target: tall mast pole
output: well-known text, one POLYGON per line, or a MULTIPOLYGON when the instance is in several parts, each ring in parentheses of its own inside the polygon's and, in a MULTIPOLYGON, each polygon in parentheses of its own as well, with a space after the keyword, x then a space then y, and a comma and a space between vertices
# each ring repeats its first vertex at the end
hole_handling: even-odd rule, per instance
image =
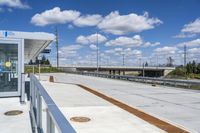
POLYGON ((57 69, 59 66, 59 57, 58 44, 58 30, 56 25, 56 46, 57 58, 57 69))
POLYGON ((125 53, 123 48, 122 56, 123 66, 125 65, 125 53))
POLYGON ((99 52, 98 39, 98 32, 96 33, 97 37, 96 35, 96 40, 97 52, 97 74, 99 70, 99 52))
POLYGON ((187 48, 185 44, 184 46, 184 63, 185 73, 185 77, 187 80, 187 71, 186 67, 187 63, 187 48))
POLYGON ((184 46, 184 67, 185 67, 187 62, 186 60, 187 56, 186 58, 187 54, 187 49, 185 44, 184 46))

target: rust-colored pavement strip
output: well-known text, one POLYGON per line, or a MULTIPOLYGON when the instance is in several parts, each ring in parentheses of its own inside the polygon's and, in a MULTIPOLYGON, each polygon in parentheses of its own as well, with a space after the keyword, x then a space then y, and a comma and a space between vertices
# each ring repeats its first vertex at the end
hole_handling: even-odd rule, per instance
POLYGON ((169 133, 189 133, 189 131, 187 131, 170 123, 167 122, 153 116, 146 113, 142 111, 132 107, 113 98, 105 95, 99 92, 84 85, 78 84, 76 84, 85 90, 99 97, 100 97, 105 100, 117 106, 134 115, 148 122, 153 125, 154 125, 159 128, 169 133))

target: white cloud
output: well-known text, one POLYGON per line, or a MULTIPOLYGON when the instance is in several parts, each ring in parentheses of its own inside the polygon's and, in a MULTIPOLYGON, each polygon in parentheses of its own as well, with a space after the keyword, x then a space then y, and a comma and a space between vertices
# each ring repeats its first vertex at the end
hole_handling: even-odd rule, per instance
POLYGON ((200 39, 196 39, 191 41, 180 43, 176 46, 183 47, 186 45, 188 47, 193 47, 200 46, 200 39))
POLYGON ((121 48, 115 48, 114 51, 117 52, 122 52, 124 50, 121 48))
POLYGON ((142 55, 142 51, 134 49, 134 50, 130 48, 126 48, 124 49, 120 47, 117 47, 117 48, 106 50, 105 53, 109 54, 120 55, 124 54, 126 56, 131 56, 132 55, 137 56, 141 56, 142 55))
POLYGON ((143 46, 146 47, 152 47, 160 45, 160 42, 150 43, 152 42, 145 42, 143 46))
POLYGON ((61 58, 65 58, 77 56, 78 53, 76 52, 83 47, 80 45, 78 45, 74 44, 76 45, 71 45, 65 46, 61 48, 60 47, 59 54, 61 58))
POLYGON ((36 25, 39 26, 43 26, 51 24, 63 24, 68 23, 72 25, 72 24, 79 27, 91 26, 95 26, 101 30, 105 32, 110 33, 117 35, 120 35, 132 32, 136 33, 139 32, 143 32, 141 31, 152 29, 157 25, 162 23, 162 21, 157 18, 150 18, 147 12, 146 12, 142 15, 138 15, 134 13, 132 13, 125 15, 120 15, 118 11, 111 12, 111 13, 104 17, 102 15, 98 14, 94 14, 82 15, 79 11, 73 10, 65 10, 61 11, 60 7, 55 7, 55 8, 39 13, 35 14, 31 19, 31 23, 36 25))
POLYGON ((97 46, 93 44, 91 44, 90 47, 92 50, 97 50, 97 46))
POLYGON ((22 1, 20 0, 0 0, 0 6, 5 6, 13 8, 17 8, 24 9, 30 8, 28 4, 20 2, 22 1))
POLYGON ((95 15, 91 15, 81 16, 75 20, 74 20, 73 24, 79 27, 90 26, 95 26, 102 20, 102 16, 98 14, 93 14, 95 15))
POLYGON ((61 11, 59 7, 55 7, 55 8, 48 10, 45 11, 39 14, 39 13, 34 15, 31 20, 31 24, 32 23, 38 26, 45 26, 45 25, 61 23, 62 24, 74 21, 76 19, 80 16, 80 12, 73 10, 65 10, 61 11))
MULTIPOLYGON (((199 60, 200 50, 200 48, 190 48, 192 49, 188 49, 187 52, 187 56, 188 60, 187 58, 188 61, 199 60)), ((183 55, 184 55, 184 54, 183 53, 183 55)))
POLYGON ((108 49, 110 50, 105 50, 105 53, 110 54, 112 54, 116 52, 112 49, 108 49))
POLYGON ((82 35, 81 35, 76 38, 76 42, 80 44, 89 44, 89 40, 88 39, 86 35, 86 37, 82 35))
POLYGON ((195 21, 188 24, 184 25, 183 30, 182 28, 181 32, 185 33, 183 32, 188 33, 200 33, 200 18, 197 18, 195 21))
POLYGON ((118 11, 113 11, 115 12, 112 12, 108 15, 98 24, 98 28, 104 31, 104 32, 111 33, 116 35, 120 35, 132 32, 140 32, 146 30, 152 29, 157 25, 162 23, 162 21, 157 18, 149 18, 149 16, 147 12, 144 13, 144 15, 138 15, 133 13, 126 15, 120 15, 118 11))
POLYGON ((142 39, 140 35, 136 35, 132 37, 129 37, 121 36, 113 40, 111 40, 105 43, 105 46, 119 46, 132 47, 136 47, 140 46, 147 47, 152 47, 160 45, 160 42, 150 43, 152 42, 146 42, 142 39))
POLYGON ((74 26, 70 24, 66 27, 69 29, 73 29, 74 27, 74 26))
POLYGON ((174 38, 191 38, 196 36, 196 34, 191 34, 181 33, 179 34, 174 36, 174 38))
POLYGON ((97 40, 97 35, 98 37, 98 43, 102 43, 106 41, 108 39, 106 37, 100 34, 91 34, 93 35, 85 36, 81 35, 77 37, 76 42, 80 44, 96 44, 97 40))
POLYGON ((123 54, 126 56, 132 56, 133 55, 137 57, 142 56, 142 52, 143 51, 139 50, 134 49, 134 50, 130 48, 126 48, 128 49, 124 49, 123 54))
POLYGON ((188 49, 188 53, 195 54, 200 54, 200 48, 190 48, 192 49, 188 49))
POLYGON ((194 37, 195 35, 200 33, 200 18, 198 18, 193 22, 188 23, 190 24, 185 24, 183 28, 181 29, 181 33, 175 36, 177 38, 183 38, 190 37, 194 37))
POLYGON ((142 55, 142 51, 138 50, 133 50, 132 53, 134 55, 141 56, 142 55))
POLYGON ((110 49, 106 50, 105 53, 110 54, 118 55, 122 54, 122 53, 124 49, 120 47, 116 47, 118 48, 110 49))
POLYGON ((178 49, 175 47, 170 47, 166 46, 161 48, 157 48, 153 51, 157 53, 155 54, 175 54, 178 49))
POLYGON ((107 42, 106 42, 105 46, 124 46, 128 47, 139 46, 143 43, 143 41, 140 36, 141 35, 136 35, 132 37, 126 37, 122 36, 115 39, 116 40, 111 40, 107 42))

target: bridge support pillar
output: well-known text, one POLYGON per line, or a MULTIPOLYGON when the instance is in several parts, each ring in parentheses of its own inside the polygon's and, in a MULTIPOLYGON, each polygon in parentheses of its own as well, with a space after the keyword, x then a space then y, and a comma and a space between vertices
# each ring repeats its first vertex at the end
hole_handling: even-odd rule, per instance
POLYGON ((121 71, 119 69, 118 74, 119 76, 121 72, 121 71))
POLYGON ((125 71, 123 71, 123 75, 125 75, 125 71))
POLYGON ((113 70, 113 75, 115 75, 115 70, 113 70))
POLYGON ((112 71, 110 69, 109 72, 110 76, 112 73, 112 71))

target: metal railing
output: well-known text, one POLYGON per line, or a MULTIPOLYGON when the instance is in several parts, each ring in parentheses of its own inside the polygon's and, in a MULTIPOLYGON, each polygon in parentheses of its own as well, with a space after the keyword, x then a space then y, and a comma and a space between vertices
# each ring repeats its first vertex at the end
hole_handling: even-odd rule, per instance
POLYGON ((55 125, 59 133, 76 133, 76 132, 59 109, 52 99, 48 94, 37 78, 36 79, 35 75, 31 74, 30 77, 30 111, 32 122, 33 132, 36 133, 44 133, 44 125, 42 125, 42 120, 43 122, 42 115, 42 101, 44 101, 46 109, 45 108, 46 112, 46 133, 55 133, 55 125))
POLYGON ((200 89, 200 81, 183 80, 171 79, 156 78, 150 77, 131 76, 125 75, 114 75, 101 73, 89 72, 70 72, 68 73, 73 73, 83 75, 85 75, 99 77, 108 78, 124 80, 131 81, 146 83, 157 84, 168 86, 181 87, 187 88, 191 88, 191 86, 199 86, 200 89))

